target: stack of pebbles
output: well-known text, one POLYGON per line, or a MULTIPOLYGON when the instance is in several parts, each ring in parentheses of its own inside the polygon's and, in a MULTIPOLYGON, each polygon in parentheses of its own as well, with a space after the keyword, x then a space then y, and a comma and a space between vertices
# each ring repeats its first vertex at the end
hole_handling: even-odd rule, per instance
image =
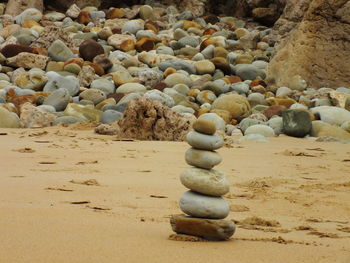
POLYGON ((206 120, 197 120, 193 125, 194 130, 187 133, 187 142, 193 147, 186 151, 185 158, 187 163, 193 167, 188 168, 181 174, 180 178, 183 185, 191 190, 181 195, 180 202, 180 209, 189 216, 173 215, 170 221, 173 231, 179 234, 183 234, 200 237, 210 240, 227 240, 235 233, 235 225, 232 221, 222 220, 229 215, 229 205, 226 200, 221 197, 229 192, 229 183, 224 173, 213 169, 214 166, 219 164, 222 160, 221 156, 215 151, 223 146, 223 140, 220 136, 216 134, 216 127, 214 123, 206 120))

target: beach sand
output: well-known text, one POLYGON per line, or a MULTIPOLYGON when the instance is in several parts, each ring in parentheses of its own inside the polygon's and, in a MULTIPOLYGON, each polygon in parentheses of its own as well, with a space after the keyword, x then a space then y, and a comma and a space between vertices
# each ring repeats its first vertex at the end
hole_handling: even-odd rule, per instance
POLYGON ((184 236, 174 236, 169 223, 169 215, 181 213, 177 203, 185 188, 180 182, 179 175, 188 165, 184 162, 184 153, 189 146, 184 142, 132 141, 120 141, 114 136, 96 135, 92 127, 76 126, 70 128, 53 127, 41 129, 0 129, 0 263, 31 262, 39 263, 72 262, 166 262, 255 263, 259 262, 278 263, 311 263, 350 262, 350 145, 333 142, 318 142, 284 136, 268 139, 269 143, 247 142, 230 145, 219 150, 224 162, 216 168, 228 173, 231 184, 231 191, 226 197, 232 208, 228 219, 237 222, 237 230, 232 239, 226 242, 188 242, 184 236))

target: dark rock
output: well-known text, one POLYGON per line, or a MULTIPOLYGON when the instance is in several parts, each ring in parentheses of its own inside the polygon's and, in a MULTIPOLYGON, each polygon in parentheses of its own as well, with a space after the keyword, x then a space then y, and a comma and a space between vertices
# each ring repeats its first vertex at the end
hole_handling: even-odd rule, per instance
POLYGON ((310 133, 312 127, 312 123, 310 117, 310 116, 306 111, 300 110, 287 110, 282 113, 283 123, 283 132, 288 135, 290 136, 297 137, 303 137, 310 133))
POLYGON ((34 53, 34 49, 28 46, 16 44, 9 44, 2 48, 1 52, 6 58, 13 57, 17 55, 22 52, 34 53))
POLYGON ((89 40, 85 40, 80 46, 79 49, 79 53, 81 57, 85 60, 90 61, 92 61, 97 55, 104 54, 104 50, 102 46, 102 45, 91 39, 87 39, 89 40))

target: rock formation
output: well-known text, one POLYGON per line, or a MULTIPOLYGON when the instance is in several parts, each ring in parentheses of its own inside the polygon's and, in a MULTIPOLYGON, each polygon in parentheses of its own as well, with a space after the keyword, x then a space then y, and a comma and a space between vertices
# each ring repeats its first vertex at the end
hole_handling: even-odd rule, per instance
POLYGON ((191 123, 189 119, 173 111, 169 108, 161 104, 160 102, 144 98, 137 98, 129 102, 125 110, 123 119, 119 120, 120 132, 121 137, 138 139, 143 140, 157 140, 178 141, 182 141, 191 127, 191 123))
MULTIPOLYGON (((341 86, 349 86, 350 67, 347 65, 350 58, 350 2, 346 0, 313 0, 310 5, 298 27, 280 45, 277 53, 270 63, 268 69, 268 77, 279 86, 287 86, 294 76, 299 75, 306 81, 309 87, 318 88, 324 87, 335 88, 341 86)), ((307 0, 303 1, 306 5, 307 0)))

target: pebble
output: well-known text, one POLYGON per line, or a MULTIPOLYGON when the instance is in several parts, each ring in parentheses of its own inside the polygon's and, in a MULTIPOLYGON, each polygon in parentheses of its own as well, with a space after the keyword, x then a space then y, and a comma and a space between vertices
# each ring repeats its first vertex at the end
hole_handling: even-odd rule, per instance
POLYGON ((201 118, 203 119, 198 119, 197 121, 193 123, 193 129, 199 133, 205 134, 207 135, 211 135, 215 134, 215 133, 217 129, 215 122, 208 120, 204 118, 205 119, 201 118))
POLYGON ((85 90, 79 94, 80 101, 81 100, 87 100, 91 101, 96 105, 106 99, 106 95, 103 91, 96 89, 87 89, 85 90))
POLYGON ((270 127, 266 125, 259 124, 255 124, 255 125, 250 126, 245 130, 244 135, 258 134, 263 136, 266 137, 274 137, 275 135, 274 130, 270 127))
POLYGON ((306 111, 300 110, 287 110, 282 113, 283 123, 283 129, 284 133, 290 136, 297 137, 304 137, 310 133, 312 127, 312 123, 310 117, 310 116, 306 111))
POLYGON ((236 227, 234 222, 226 220, 215 220, 199 218, 195 218, 181 215, 172 215, 170 221, 173 231, 177 233, 182 234, 197 236, 210 240, 217 241, 221 241, 228 240, 235 232, 236 227))
POLYGON ((63 111, 71 100, 71 97, 68 90, 63 88, 58 88, 60 89, 55 90, 44 100, 43 105, 48 105, 54 107, 56 111, 63 111))
MULTIPOLYGON (((203 114, 198 117, 198 121, 204 120, 209 122, 214 123, 216 129, 219 130, 224 131, 225 129, 226 124, 225 122, 218 114, 214 113, 206 113, 204 114, 203 114)), ((201 132, 199 131, 195 129, 196 131, 201 132)))
POLYGON ((60 61, 64 62, 71 58, 73 58, 75 57, 72 51, 68 48, 64 42, 59 39, 57 39, 49 46, 48 51, 49 56, 55 61, 60 61))
POLYGON ((250 115, 251 109, 250 105, 247 99, 247 98, 244 97, 240 95, 234 94, 228 94, 230 95, 225 95, 218 98, 214 101, 212 105, 212 109, 217 109, 224 110, 230 113, 230 117, 233 119, 241 119, 250 115))
POLYGON ((121 112, 114 110, 107 110, 103 112, 101 118, 101 123, 111 123, 119 120, 122 119, 123 115, 121 112))
POLYGON ((20 126, 19 118, 17 114, 9 111, 6 109, 0 106, 0 127, 3 128, 19 128, 20 126))
POLYGON ((188 215, 195 217, 213 219, 222 219, 228 216, 230 208, 226 200, 221 197, 217 197, 204 195, 191 191, 187 191, 182 195, 180 199, 179 204, 181 210, 188 215))
POLYGON ((51 71, 46 73, 46 75, 48 78, 48 80, 46 84, 43 89, 43 91, 48 92, 52 92, 58 89, 62 88, 67 90, 70 96, 74 96, 79 93, 80 86, 79 81, 76 77, 72 76, 62 76, 55 72, 51 71))
POLYGON ((166 77, 166 78, 164 81, 164 82, 167 86, 172 87, 178 84, 184 84, 190 87, 192 83, 192 81, 189 77, 184 74, 180 73, 174 73, 166 77))
MULTIPOLYGON (((206 195, 219 197, 229 192, 229 183, 226 175, 222 172, 213 169, 207 170, 209 169, 203 169, 195 167, 191 167, 186 169, 180 176, 181 183, 186 187, 193 191, 206 195)), ((189 156, 187 150, 186 155, 186 162, 189 157, 193 157, 193 155, 197 155, 199 153, 191 152, 189 156)), ((210 162, 217 161, 219 160, 207 160, 210 162)), ((202 159, 204 154, 200 152, 202 159)), ((206 156, 208 159, 212 156, 206 156)))
POLYGON ((197 149, 205 150, 209 150, 210 151, 218 149, 222 147, 224 143, 223 138, 218 135, 208 135, 199 133, 195 131, 191 131, 187 134, 186 138, 187 142, 193 147, 197 149))
POLYGON ((219 164, 222 160, 221 156, 216 152, 214 151, 199 150, 194 148, 191 148, 186 151, 185 158, 186 162, 190 165, 195 166, 200 168, 209 169, 213 168, 214 166, 219 164))
POLYGON ((154 90, 147 91, 144 95, 144 97, 150 99, 155 100, 160 102, 164 105, 170 108, 174 106, 175 103, 172 97, 158 90, 154 89, 154 90))
POLYGON ((137 83, 127 83, 120 86, 116 89, 116 93, 122 93, 126 94, 130 93, 141 92, 146 91, 146 87, 144 85, 137 83))

